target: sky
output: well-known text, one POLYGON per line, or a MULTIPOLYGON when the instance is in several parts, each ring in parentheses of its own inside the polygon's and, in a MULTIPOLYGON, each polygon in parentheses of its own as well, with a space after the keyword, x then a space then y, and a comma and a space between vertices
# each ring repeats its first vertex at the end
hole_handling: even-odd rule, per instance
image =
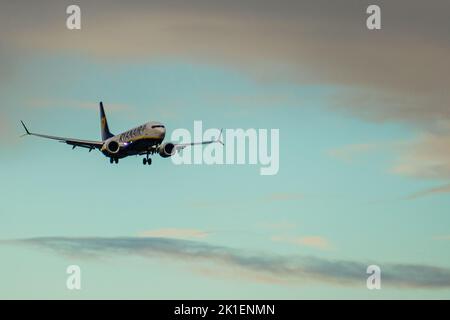
POLYGON ((46 1, 1 1, 0 20, 0 295, 1 299, 331 299, 450 299, 450 116, 449 1, 252 1, 85 1, 46 1), (103 101, 112 133, 119 133, 153 119, 166 124, 168 138, 179 127, 193 132, 194 121, 201 120, 204 128, 280 129, 279 172, 273 176, 261 176, 258 165, 179 165, 155 155, 152 166, 143 166, 140 157, 129 157, 114 166, 100 153, 34 137, 23 137, 22 119, 33 132, 92 140, 100 139, 98 101, 103 101), (75 3, 81 7, 81 30, 66 29, 66 6, 75 3), (380 5, 382 30, 366 29, 367 5, 380 5), (374 264, 381 268, 381 290, 366 289, 367 267, 374 264), (72 264, 81 267, 81 290, 68 290, 66 268, 72 264))

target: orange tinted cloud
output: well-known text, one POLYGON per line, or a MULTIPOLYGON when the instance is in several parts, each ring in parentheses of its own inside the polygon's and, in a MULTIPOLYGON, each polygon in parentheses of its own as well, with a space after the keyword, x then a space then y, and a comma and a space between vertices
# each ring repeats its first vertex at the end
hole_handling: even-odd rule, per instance
POLYGON ((322 250, 327 250, 331 248, 331 245, 327 239, 323 237, 319 236, 306 236, 302 237, 288 236, 273 236, 271 239, 276 242, 282 242, 297 245, 310 247, 322 250))
MULTIPOLYGON (((399 151, 400 155, 395 166, 392 168, 392 172, 398 174, 422 178, 441 179, 450 179, 450 134, 425 133, 418 137, 412 141, 399 146, 399 151)), ((431 194, 440 191, 438 190, 431 190, 431 194)))
POLYGON ((166 229, 161 229, 144 231, 139 233, 139 236, 144 237, 158 237, 167 238, 186 239, 190 239, 194 238, 198 239, 201 238, 205 238, 211 233, 195 229, 190 229, 168 228, 164 228, 166 229))

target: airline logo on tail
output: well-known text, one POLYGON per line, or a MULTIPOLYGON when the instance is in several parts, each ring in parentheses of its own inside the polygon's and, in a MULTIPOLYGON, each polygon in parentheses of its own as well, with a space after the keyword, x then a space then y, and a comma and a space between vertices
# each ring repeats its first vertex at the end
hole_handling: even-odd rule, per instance
POLYGON ((101 121, 101 129, 104 130, 105 130, 106 123, 106 119, 105 116, 102 116, 101 121))

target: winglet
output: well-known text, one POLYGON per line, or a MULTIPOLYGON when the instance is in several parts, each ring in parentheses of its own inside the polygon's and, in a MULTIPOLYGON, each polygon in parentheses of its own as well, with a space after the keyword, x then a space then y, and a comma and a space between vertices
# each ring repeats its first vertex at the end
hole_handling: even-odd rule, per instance
POLYGON ((218 142, 223 145, 224 145, 223 141, 221 140, 222 136, 223 129, 221 129, 218 137, 216 140, 216 142, 218 142))
POLYGON ((21 136, 31 135, 29 134, 31 134, 22 120, 21 119, 21 123, 24 128, 26 132, 27 133, 21 136))

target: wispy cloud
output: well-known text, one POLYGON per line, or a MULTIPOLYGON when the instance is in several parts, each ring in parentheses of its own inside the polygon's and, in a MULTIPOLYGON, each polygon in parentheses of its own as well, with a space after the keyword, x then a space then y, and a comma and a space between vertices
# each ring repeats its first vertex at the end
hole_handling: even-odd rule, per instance
MULTIPOLYGON (((340 3, 327 0, 305 1, 281 0, 277 2, 262 0, 242 1, 232 0, 221 2, 199 0, 181 1, 132 1, 123 2, 110 0, 78 1, 84 12, 89 12, 89 18, 84 26, 88 32, 68 32, 60 20, 60 13, 65 11, 65 3, 52 0, 43 0, 38 2, 16 1, 3 5, 0 14, 0 48, 7 48, 7 55, 1 55, 0 81, 8 81, 21 66, 19 58, 26 52, 84 56, 99 61, 150 63, 166 59, 226 65, 250 75, 255 79, 266 82, 290 81, 297 84, 337 86, 341 89, 327 97, 333 110, 344 111, 371 121, 391 121, 406 122, 426 131, 446 122, 447 129, 434 134, 448 140, 450 133, 450 96, 447 91, 450 80, 450 46, 448 40, 450 1, 433 0, 431 5, 421 0, 383 1, 383 11, 389 13, 389 27, 377 32, 368 31, 362 22, 369 1, 352 0, 340 3), (115 33, 110 32, 111 20, 116 24, 115 33), (412 25, 410 17, 420 17, 412 25)), ((423 177, 450 176, 448 154, 442 159, 442 149, 430 149, 428 158, 421 164, 416 155, 405 155, 393 172, 423 177)), ((330 153, 347 161, 369 146, 359 145, 346 150, 335 150, 330 153)), ((291 104, 281 96, 244 98, 243 105, 254 105, 271 99, 281 105, 291 104)), ((230 96, 230 103, 237 99, 230 96)))
POLYGON ((415 199, 423 197, 428 196, 439 194, 450 193, 450 184, 448 184, 446 185, 440 186, 421 191, 417 192, 412 194, 407 197, 409 199, 415 199))
POLYGON ((371 143, 363 143, 361 144, 353 144, 347 145, 329 150, 328 154, 333 157, 339 159, 348 163, 352 162, 359 156, 366 154, 371 151, 377 148, 377 144, 371 143))
MULTIPOLYGON (((36 98, 32 100, 27 101, 27 105, 34 108, 61 108, 59 107, 73 108, 90 109, 97 110, 99 105, 99 101, 85 101, 67 100, 45 99, 36 98)), ((104 102, 105 106, 108 110, 113 111, 120 111, 129 110, 131 109, 130 105, 113 103, 104 102)))
MULTIPOLYGON (((328 155, 346 162, 351 163, 357 159, 372 152, 379 151, 388 151, 394 155, 395 158, 388 171, 394 174, 417 178, 447 180, 450 180, 450 127, 445 123, 441 123, 435 130, 422 132, 413 139, 405 140, 397 140, 372 143, 351 144, 328 150, 328 155)), ((447 184, 445 186, 434 188, 413 194, 408 198, 415 198, 432 194, 449 192, 447 184)))
POLYGON ((263 222, 258 224, 257 226, 265 229, 280 230, 294 229, 296 226, 296 224, 285 220, 280 220, 282 221, 272 222, 263 222))
POLYGON ((301 237, 297 236, 272 236, 271 240, 276 242, 280 242, 287 243, 295 245, 304 246, 310 247, 322 250, 328 250, 332 248, 331 244, 330 243, 326 238, 319 236, 305 236, 301 237))
POLYGON ((299 193, 287 192, 279 192, 275 193, 272 193, 266 196, 265 199, 265 200, 272 201, 285 201, 300 200, 304 198, 303 194, 299 193))
POLYGON ((304 198, 303 194, 296 192, 273 192, 257 197, 247 197, 239 199, 234 199, 233 203, 226 199, 206 200, 202 200, 204 199, 194 201, 190 200, 186 204, 194 208, 202 209, 220 207, 225 208, 223 207, 229 208, 263 202, 291 201, 301 200, 304 198))
POLYGON ((190 229, 168 228, 163 229, 141 231, 138 235, 141 237, 158 237, 165 238, 186 239, 193 239, 206 238, 210 233, 205 231, 194 229, 190 229))
POLYGON ((441 179, 450 179, 450 134, 424 133, 413 140, 402 145, 399 148, 400 155, 396 165, 392 169, 393 173, 421 178, 441 179))
POLYGON ((12 141, 16 142, 18 140, 18 136, 14 136, 12 132, 10 123, 8 118, 6 114, 1 109, 0 111, 0 143, 4 144, 9 146, 9 145, 13 144, 12 141))
MULTIPOLYGON (((251 253, 226 247, 212 245, 195 241, 160 238, 127 237, 107 238, 94 237, 88 238, 43 237, 5 241, 1 241, 0 244, 30 246, 47 249, 60 254, 83 258, 90 258, 111 257, 132 255, 147 258, 167 258, 182 262, 189 262, 197 265, 203 262, 215 264, 215 269, 228 268, 235 268, 253 276, 253 281, 258 281, 258 277, 275 281, 301 284, 310 281, 322 282, 349 286, 352 285, 365 286, 367 266, 373 263, 347 260, 331 260, 308 256, 285 256, 251 253)), ((401 287, 428 288, 450 288, 450 269, 418 264, 379 264, 382 270, 384 286, 401 287)))
POLYGON ((434 235, 433 240, 444 241, 450 241, 450 235, 438 235, 440 236, 435 236, 434 235))
POLYGON ((410 0, 383 2, 383 11, 389 13, 389 27, 377 33, 367 30, 363 23, 365 10, 371 2, 354 0, 339 3, 327 0, 305 1, 281 0, 277 2, 262 0, 245 2, 234 0, 220 2, 199 0, 181 1, 130 1, 126 3, 111 0, 79 1, 82 10, 90 13, 83 28, 88 28, 88 32, 69 34, 60 21, 60 12, 64 12, 65 4, 57 1, 45 0, 34 3, 15 1, 4 5, 0 13, 0 45, 15 54, 30 51, 40 53, 87 55, 92 59, 119 61, 151 61, 170 58, 226 64, 247 72, 262 80, 292 80, 303 83, 324 83, 350 87, 353 92, 345 92, 343 101, 334 107, 348 110, 365 118, 423 122, 450 119, 448 87, 450 76, 448 33, 450 4, 446 1, 433 0, 431 5, 419 0, 410 0), (110 32, 111 21, 115 21, 115 33, 110 32), (420 17, 411 25, 411 17, 420 17))

